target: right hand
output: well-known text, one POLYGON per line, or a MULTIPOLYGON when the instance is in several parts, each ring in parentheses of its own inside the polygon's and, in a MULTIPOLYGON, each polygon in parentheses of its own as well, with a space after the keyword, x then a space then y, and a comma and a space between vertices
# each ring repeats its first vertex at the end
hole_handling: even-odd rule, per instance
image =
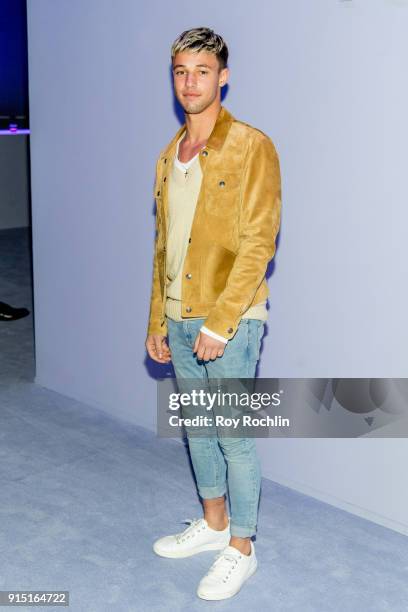
POLYGON ((148 353, 150 357, 154 360, 159 363, 168 363, 171 359, 171 353, 169 348, 166 342, 166 337, 162 335, 156 334, 148 334, 145 344, 148 353))

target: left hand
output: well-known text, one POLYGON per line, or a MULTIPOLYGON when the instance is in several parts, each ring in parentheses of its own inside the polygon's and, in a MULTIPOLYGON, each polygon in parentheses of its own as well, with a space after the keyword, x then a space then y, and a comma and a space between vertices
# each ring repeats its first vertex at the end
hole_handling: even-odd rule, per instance
POLYGON ((200 331, 196 337, 193 349, 193 353, 197 353, 197 358, 201 360, 201 359, 206 361, 215 359, 222 356, 224 352, 226 344, 209 335, 204 333, 200 331))

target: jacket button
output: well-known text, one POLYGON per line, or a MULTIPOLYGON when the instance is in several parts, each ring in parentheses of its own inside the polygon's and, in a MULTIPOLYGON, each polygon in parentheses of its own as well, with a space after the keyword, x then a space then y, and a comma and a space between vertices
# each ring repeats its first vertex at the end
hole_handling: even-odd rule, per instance
POLYGON ((164 177, 163 182, 166 182, 166 177, 164 177))
POLYGON ((192 278, 192 274, 190 273, 188 273, 185 275, 187 279, 191 279, 192 278))
POLYGON ((203 157, 204 156, 208 156, 208 151, 204 150, 202 152, 203 157))
POLYGON ((225 185, 225 183, 222 179, 219 183, 219 184, 220 187, 224 187, 225 185))
POLYGON ((160 190, 157 191, 157 196, 160 196, 160 190))
POLYGON ((186 308, 186 312, 191 312, 192 310, 193 309, 189 306, 187 307, 186 308))
POLYGON ((165 164, 167 162, 167 158, 165 158, 164 161, 165 164))
POLYGON ((227 332, 230 333, 234 332, 233 331, 233 328, 229 327, 231 328, 228 328, 227 332))

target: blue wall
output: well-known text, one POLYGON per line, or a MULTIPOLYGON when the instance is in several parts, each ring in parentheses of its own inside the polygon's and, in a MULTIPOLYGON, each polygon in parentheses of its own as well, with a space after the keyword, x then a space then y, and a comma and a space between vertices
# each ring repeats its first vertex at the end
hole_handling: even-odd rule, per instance
MULTIPOLYGON (((155 377, 166 372, 145 359, 145 343, 151 283, 154 233, 153 179, 156 157, 180 125, 174 104, 170 76, 170 49, 172 41, 186 28, 207 24, 224 35, 229 45, 231 78, 224 105, 237 117, 269 133, 280 155, 282 175, 282 226, 272 275, 269 279, 270 311, 258 375, 266 377, 406 377, 408 332, 405 307, 408 301, 406 231, 408 220, 406 177, 407 109, 408 85, 403 75, 408 49, 408 12, 401 2, 313 0, 240 0, 206 3, 117 0, 43 0, 29 3, 29 34, 34 280, 37 383, 150 428, 155 428, 156 388, 155 377)), ((349 440, 345 439, 259 439, 264 475, 397 528, 408 528, 406 473, 408 450, 405 439, 349 440)))
POLYGON ((10 122, 17 122, 19 127, 28 127, 28 80, 27 71, 28 67, 27 56, 27 25, 26 4, 25 0, 0 0, 0 128, 8 128, 10 122))

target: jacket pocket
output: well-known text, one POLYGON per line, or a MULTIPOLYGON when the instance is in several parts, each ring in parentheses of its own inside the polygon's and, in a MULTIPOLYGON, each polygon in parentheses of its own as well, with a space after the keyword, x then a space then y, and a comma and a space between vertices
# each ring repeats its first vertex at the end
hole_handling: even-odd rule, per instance
POLYGON ((216 243, 209 243, 208 249, 205 254, 201 256, 201 292, 203 301, 210 302, 215 302, 218 297, 225 287, 236 257, 235 253, 216 243))
POLYGON ((237 213, 241 182, 241 173, 228 171, 224 172, 220 171, 218 172, 210 171, 205 180, 205 208, 208 213, 221 217, 229 217, 237 213))

